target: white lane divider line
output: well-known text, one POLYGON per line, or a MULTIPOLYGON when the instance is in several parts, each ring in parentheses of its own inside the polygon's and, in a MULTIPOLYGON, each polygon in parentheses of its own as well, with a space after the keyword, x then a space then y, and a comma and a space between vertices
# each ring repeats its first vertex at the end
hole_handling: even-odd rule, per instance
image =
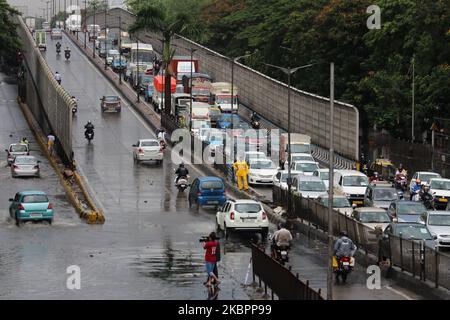
POLYGON ((393 287, 387 286, 386 285, 386 289, 387 289, 401 296, 407 300, 415 300, 404 293, 395 289, 391 288, 393 287))

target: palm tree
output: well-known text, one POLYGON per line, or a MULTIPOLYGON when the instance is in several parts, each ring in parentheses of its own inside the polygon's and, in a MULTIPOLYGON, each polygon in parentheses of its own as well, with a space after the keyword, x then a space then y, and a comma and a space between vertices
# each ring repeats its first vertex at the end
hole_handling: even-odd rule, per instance
POLYGON ((166 9, 149 5, 144 5, 137 8, 136 20, 129 30, 131 34, 135 34, 140 31, 148 31, 161 34, 163 38, 163 50, 162 55, 165 73, 164 113, 170 114, 171 106, 171 78, 174 74, 170 67, 170 63, 176 51, 171 49, 171 41, 174 35, 186 31, 191 24, 191 20, 189 16, 183 13, 172 14, 166 9))

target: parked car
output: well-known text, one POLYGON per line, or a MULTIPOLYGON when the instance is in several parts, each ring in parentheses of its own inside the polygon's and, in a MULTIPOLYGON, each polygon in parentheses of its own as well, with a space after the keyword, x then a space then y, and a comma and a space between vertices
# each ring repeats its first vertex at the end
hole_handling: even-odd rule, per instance
POLYGON ((351 215, 352 218, 360 222, 364 225, 372 229, 376 229, 377 228, 383 230, 388 226, 391 221, 387 212, 387 211, 381 208, 373 207, 359 207, 354 209, 351 215))
POLYGON ((291 170, 300 171, 301 171, 305 174, 303 175, 308 175, 312 176, 315 171, 319 169, 318 163, 314 161, 296 161, 291 164, 291 170))
POLYGON ((62 30, 58 28, 54 28, 51 30, 50 37, 51 35, 51 40, 58 39, 62 39, 62 30))
MULTIPOLYGON (((343 214, 350 217, 355 207, 351 205, 349 201, 345 196, 341 195, 333 195, 333 209, 338 211, 343 214)), ((329 200, 329 199, 328 195, 324 195, 319 197, 318 196, 317 201, 318 201, 325 206, 328 206, 329 200)))
POLYGON ((377 207, 382 208, 387 210, 392 202, 404 197, 402 192, 398 193, 398 191, 389 183, 384 183, 380 182, 378 183, 372 183, 367 187, 364 198, 364 205, 368 207, 377 207))
POLYGON ((421 180, 421 184, 424 185, 428 185, 431 179, 434 178, 442 178, 440 174, 432 172, 418 171, 420 172, 417 172, 413 175, 409 185, 409 189, 410 191, 415 184, 416 184, 416 180, 419 179, 421 180))
POLYGON ((120 97, 113 95, 107 95, 105 96, 104 96, 100 99, 101 103, 101 109, 102 113, 107 112, 121 112, 121 101, 120 97))
POLYGON ((426 220, 427 210, 422 202, 398 200, 391 203, 388 209, 388 213, 393 222, 423 222, 426 220))
POLYGON ((133 144, 133 158, 135 163, 139 163, 143 161, 155 161, 160 164, 163 160, 163 151, 160 145, 158 140, 154 139, 139 139, 136 144, 133 144))
POLYGON ((218 232, 223 231, 225 235, 225 238, 228 238, 230 231, 240 231, 261 233, 262 238, 267 238, 269 227, 269 220, 260 202, 244 199, 246 200, 230 200, 226 201, 216 214, 216 227, 218 232))
POLYGON ((450 198, 450 179, 437 178, 433 178, 431 179, 430 180, 430 185, 429 183, 430 191, 434 197, 434 205, 437 210, 441 210, 439 209, 445 210, 449 202, 450 198))
POLYGON ((14 143, 9 145, 8 149, 4 149, 7 153, 7 161, 8 165, 11 165, 14 160, 16 156, 25 155, 29 155, 29 148, 28 144, 20 143, 14 143))
POLYGON ((346 195, 350 202, 359 206, 362 206, 364 203, 364 197, 367 187, 369 183, 368 177, 364 174, 358 171, 354 170, 337 170, 334 174, 334 191, 346 195))
POLYGON ((16 156, 11 166, 11 174, 13 178, 20 177, 40 177, 40 170, 39 165, 40 161, 39 161, 33 156, 16 156))
MULTIPOLYGON (((287 180, 288 176, 288 170, 279 170, 273 179, 273 185, 276 186, 277 186, 283 190, 287 190, 288 188, 287 180)), ((292 180, 302 174, 302 172, 292 171, 291 172, 291 178, 292 180)))
POLYGON ((255 159, 249 160, 249 164, 248 183, 251 184, 269 184, 269 185, 273 184, 273 179, 276 174, 278 170, 274 163, 269 159, 255 159))
POLYGON ((201 206, 213 206, 217 208, 225 203, 226 199, 225 191, 225 187, 223 181, 217 177, 208 176, 204 177, 196 178, 191 185, 189 194, 188 198, 189 206, 196 205, 197 209, 201 206))
POLYGON ((436 242, 436 246, 439 250, 444 248, 446 249, 450 248, 450 211, 434 211, 429 213, 427 216, 426 224, 429 230, 432 235, 437 237, 436 242))
MULTIPOLYGON (((431 249, 435 249, 436 241, 437 237, 432 235, 426 226, 422 224, 418 223, 390 223, 386 228, 383 233, 379 243, 379 249, 380 257, 383 261, 390 257, 390 250, 391 242, 390 237, 399 238, 406 240, 412 240, 425 241, 425 246, 431 249)), ((420 256, 420 245, 417 245, 415 252, 416 256, 420 256)), ((411 259, 405 255, 411 254, 411 250, 405 250, 404 259, 411 259)))
POLYGON ((294 189, 294 193, 299 193, 302 197, 307 198, 316 199, 327 194, 326 187, 324 183, 319 177, 309 176, 303 174, 296 177, 293 181, 294 189))
POLYGON ((10 199, 11 204, 9 208, 10 217, 16 220, 17 225, 24 221, 39 220, 45 220, 52 224, 54 216, 53 206, 50 202, 46 193, 41 191, 22 191, 17 193, 16 193, 15 197, 10 199))

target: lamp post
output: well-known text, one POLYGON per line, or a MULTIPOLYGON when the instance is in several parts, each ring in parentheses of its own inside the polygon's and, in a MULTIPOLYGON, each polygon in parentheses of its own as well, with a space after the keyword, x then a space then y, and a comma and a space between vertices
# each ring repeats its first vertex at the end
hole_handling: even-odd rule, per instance
POLYGON ((66 15, 67 11, 66 0, 64 0, 64 7, 63 16, 64 30, 66 30, 66 15))
POLYGON ((119 11, 119 18, 118 16, 119 22, 119 65, 121 69, 120 68, 119 77, 119 84, 122 84, 122 58, 121 41, 121 14, 119 11))
MULTIPOLYGON (((79 0, 77 0, 77 9, 79 10, 80 16, 80 29, 81 27, 81 11, 79 7, 79 0)), ((76 28, 77 42, 78 42, 79 33, 79 29, 78 27, 76 28)), ((78 17, 77 19, 77 24, 78 22, 78 17)))
POLYGON ((49 21, 49 3, 52 1, 46 1, 46 14, 47 12, 46 16, 46 20, 49 21))
POLYGON ((415 119, 415 55, 413 55, 411 63, 412 63, 412 110, 411 129, 411 139, 413 143, 415 139, 414 125, 415 119))
POLYGON ((87 10, 86 3, 87 5, 87 0, 84 0, 84 23, 85 27, 84 32, 84 48, 85 50, 87 46, 86 44, 87 40, 86 42, 87 34, 87 10))
MULTIPOLYGON (((96 3, 94 0, 93 5, 93 14, 94 12, 93 21, 94 37, 97 38, 96 35, 97 34, 96 30, 95 17, 96 11, 95 13, 96 7, 96 3)), ((93 44, 93 57, 95 60, 95 40, 97 39, 94 39, 93 44)))
POLYGON ((105 0, 105 13, 104 17, 105 31, 105 38, 104 47, 105 51, 104 66, 104 70, 107 70, 107 36, 107 3, 105 0))

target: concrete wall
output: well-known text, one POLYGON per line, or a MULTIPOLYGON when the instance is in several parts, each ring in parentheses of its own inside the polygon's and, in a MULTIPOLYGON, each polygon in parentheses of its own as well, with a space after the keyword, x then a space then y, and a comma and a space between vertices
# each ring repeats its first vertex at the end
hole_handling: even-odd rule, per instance
MULTIPOLYGON (((263 116, 278 126, 286 130, 288 121, 287 94, 288 89, 285 84, 258 72, 237 62, 235 67, 234 80, 239 89, 240 100, 245 105, 263 116)), ((292 131, 310 135, 314 144, 329 149, 329 130, 330 126, 329 115, 329 99, 302 91, 293 88, 291 95, 291 125, 292 131)), ((356 107, 336 101, 335 106, 334 129, 334 148, 337 153, 350 159, 358 160, 359 151, 359 113, 356 107)), ((207 48, 197 44, 187 39, 181 37, 173 40, 173 44, 181 47, 198 49, 194 55, 200 62, 200 70, 211 75, 216 82, 221 81, 231 82, 231 63, 228 58, 207 48)), ((108 12, 106 21, 108 28, 118 28, 120 15, 123 29, 127 29, 135 18, 131 13, 121 9, 113 9, 108 12)), ((140 41, 152 44, 157 52, 161 52, 161 43, 157 35, 149 33, 143 33, 139 35, 140 41)), ((96 23, 103 28, 105 20, 104 12, 96 15, 96 23)), ((176 55, 189 55, 189 50, 176 47, 176 55)), ((86 24, 93 24, 93 17, 89 16, 86 24)), ((330 86, 327 82, 324 86, 330 86)))
MULTIPOLYGON (((57 150, 61 157, 66 161, 70 161, 72 152, 72 115, 71 110, 73 103, 69 94, 55 81, 52 73, 41 53, 36 46, 35 42, 21 18, 17 17, 18 27, 18 34, 22 42, 22 50, 26 69, 25 74, 25 101, 29 107, 45 134, 53 132, 57 139, 57 150)), ((50 50, 54 50, 48 44, 50 50)))

